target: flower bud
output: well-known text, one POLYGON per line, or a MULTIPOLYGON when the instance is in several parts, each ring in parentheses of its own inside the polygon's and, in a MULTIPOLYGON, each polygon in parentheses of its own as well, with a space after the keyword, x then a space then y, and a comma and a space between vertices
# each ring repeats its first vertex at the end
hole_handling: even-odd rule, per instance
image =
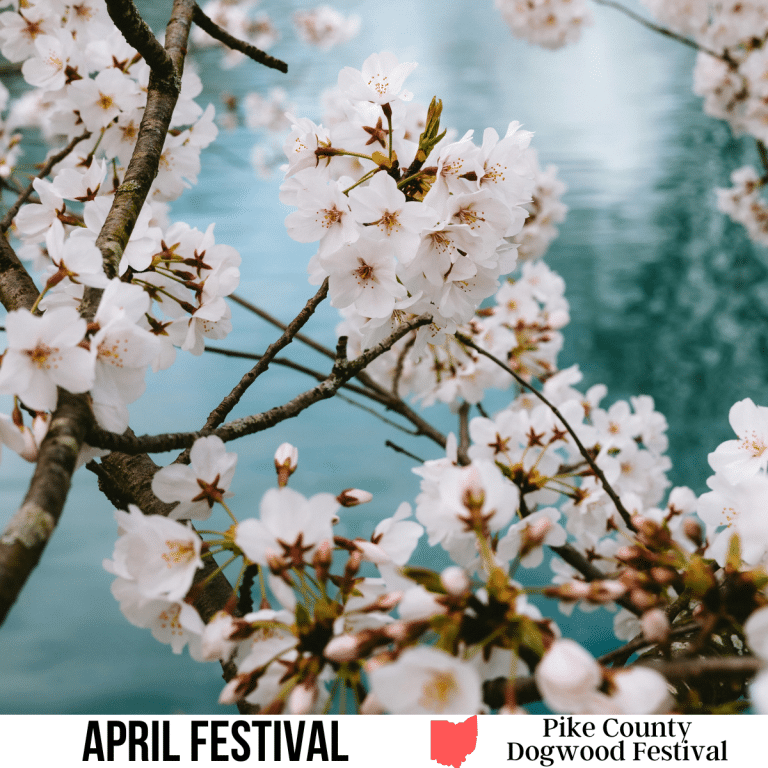
POLYGON ((669 636, 670 625, 667 617, 664 611, 659 608, 653 608, 643 613, 640 620, 644 638, 650 642, 666 642, 669 636))
POLYGON ((451 566, 446 568, 441 572, 440 579, 442 585, 448 594, 455 597, 462 596, 468 592, 470 585, 470 581, 464 569, 458 566, 451 566))
POLYGON ((650 569, 650 574, 656 583, 663 585, 671 584, 677 577, 676 570, 665 567, 657 566, 650 569))
POLYGON ((345 568, 345 572, 344 574, 345 580, 351 580, 358 572, 363 559, 363 554, 360 550, 356 550, 351 552, 345 568))
POLYGON ((704 542, 702 527, 693 517, 687 517, 683 523, 683 531, 687 538, 691 540, 697 547, 701 547, 704 542))
POLYGON ((306 715, 312 712, 318 697, 318 690, 317 683, 315 678, 309 678, 293 688, 288 698, 287 705, 288 713, 292 715, 306 715))
POLYGON ((394 591, 380 596, 373 604, 366 609, 363 609, 367 612, 378 611, 388 612, 395 608, 401 600, 403 598, 404 592, 400 591, 394 591))
POLYGON ((618 599, 625 594, 627 590, 626 586, 619 581, 613 580, 603 580, 593 582, 590 586, 589 601, 600 603, 610 602, 618 599))
POLYGON ((219 704, 226 705, 236 704, 241 698, 238 693, 240 682, 237 676, 227 683, 221 692, 218 700, 219 704))
POLYGON ((411 622, 402 621, 402 620, 400 621, 396 621, 385 626, 383 630, 384 635, 396 642, 404 642, 409 638, 410 634, 411 622))
POLYGON ((658 599, 652 594, 642 589, 633 589, 630 594, 630 600, 636 607, 642 610, 649 609, 655 605, 658 599))
POLYGON ((349 488, 342 491, 336 498, 337 502, 344 507, 352 507, 369 502, 373 497, 371 493, 363 490, 353 488, 349 488))
POLYGON ((523 533, 519 556, 521 559, 543 544, 546 537, 552 527, 552 521, 547 518, 541 518, 526 526, 523 533))
POLYGON ((358 656, 360 645, 357 638, 351 635, 341 635, 331 639, 324 649, 323 654, 325 658, 333 662, 339 663, 343 663, 355 660, 358 656))
POLYGON ((591 585, 579 580, 575 580, 561 585, 549 587, 545 590, 545 594, 552 597, 569 602, 573 602, 589 598, 591 590, 591 585))
POLYGON ((280 445, 275 453, 274 460, 278 478, 278 483, 279 487, 285 487, 291 474, 296 470, 298 462, 298 449, 287 442, 280 445))
POLYGON ((312 564, 317 577, 320 582, 326 581, 330 571, 330 567, 332 563, 333 553, 331 542, 327 540, 323 540, 318 545, 313 556, 312 564))

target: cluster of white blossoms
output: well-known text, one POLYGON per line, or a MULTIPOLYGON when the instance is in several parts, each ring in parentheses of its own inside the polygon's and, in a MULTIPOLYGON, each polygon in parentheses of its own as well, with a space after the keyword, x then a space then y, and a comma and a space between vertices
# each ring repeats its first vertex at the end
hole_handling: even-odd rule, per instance
POLYGON ((747 229, 749 236, 754 242, 768 245, 768 202, 761 196, 760 191, 766 182, 760 178, 754 168, 748 166, 735 170, 731 176, 732 187, 723 189, 716 189, 718 208, 732 219, 741 224, 747 229))
POLYGON ((671 2, 656 0, 645 0, 645 4, 660 21, 675 30, 687 35, 721 57, 702 51, 698 54, 694 74, 694 92, 705 99, 704 108, 707 114, 728 121, 735 134, 747 133, 764 142, 768 139, 768 45, 768 7, 759 0, 748 2, 708 2, 704 0, 675 0, 671 2))
MULTIPOLYGON (((502 360, 525 379, 544 378, 557 372, 557 357, 563 345, 561 330, 570 320, 564 281, 543 262, 524 262, 518 273, 506 280, 495 294, 493 305, 477 310, 471 321, 457 328, 461 334, 502 360)), ((415 331, 404 337, 388 352, 376 359, 368 368, 369 373, 379 383, 403 396, 414 396, 427 406, 439 401, 457 407, 461 402, 480 403, 488 389, 509 389, 513 378, 495 363, 454 336, 448 336, 442 344, 428 343, 422 350, 415 344, 417 335, 415 331)), ((345 321, 337 326, 337 334, 349 336, 349 352, 359 354, 367 343, 361 316, 353 310, 344 310, 345 321)))
POLYGON ((361 26, 361 20, 359 16, 353 14, 346 17, 334 8, 326 5, 322 5, 305 11, 295 11, 292 15, 292 21, 298 37, 306 44, 326 50, 349 41, 358 34, 361 26))
POLYGON ((566 190, 566 186, 557 176, 557 166, 550 164, 544 168, 540 167, 535 151, 533 151, 535 180, 531 202, 525 205, 528 215, 521 231, 511 241, 518 246, 518 257, 522 260, 534 260, 542 257, 558 234, 555 224, 564 221, 568 208, 562 201, 562 197, 566 190))
POLYGON ((755 405, 752 400, 746 399, 732 405, 729 416, 730 424, 739 439, 724 442, 707 458, 715 474, 706 481, 711 490, 699 497, 697 509, 700 519, 714 528, 726 526, 713 538, 709 553, 721 564, 725 563, 731 536, 737 532, 741 545, 741 557, 746 564, 753 566, 768 563, 768 522, 764 513, 768 492, 768 408, 755 405))
POLYGON ((431 313, 434 322, 418 334, 421 348, 427 339, 440 341, 472 318, 481 301, 496 292, 499 276, 513 270, 517 251, 504 240, 519 233, 527 214, 523 206, 530 201, 534 178, 529 145, 531 135, 512 122, 502 139, 492 127, 485 130, 481 146, 474 143, 472 130, 453 143, 438 131, 441 105, 434 100, 425 117, 425 107, 410 103, 411 95, 403 90, 404 81, 417 64, 399 63, 391 53, 370 56, 359 71, 347 66, 339 75, 339 96, 335 107, 346 117, 325 128, 305 118, 296 119, 284 149, 289 161, 280 201, 299 208, 285 219, 289 235, 300 242, 318 242, 318 251, 310 262, 310 281, 317 284, 328 276, 332 306, 354 309, 369 343, 387 333, 407 314, 431 313))
POLYGON ((495 6, 500 11, 512 34, 517 37, 549 49, 557 49, 580 39, 583 27, 592 23, 592 16, 587 6, 586 0, 495 0, 495 6))
MULTIPOLYGON (((693 45, 700 48, 695 65, 693 91, 704 99, 704 111, 711 116, 727 121, 735 135, 748 134, 764 145, 768 142, 768 6, 761 0, 729 0, 725 2, 710 0, 641 0, 659 23, 676 34, 686 36, 693 45)), ((579 39, 582 27, 591 20, 584 0, 494 0, 514 35, 549 48, 556 48, 579 39)), ((745 226, 751 239, 760 244, 766 244, 766 205, 755 193, 746 168, 734 173, 734 191, 718 190, 719 208, 745 226)), ((523 234, 514 240, 521 245, 519 255, 525 259, 527 244, 523 234)), ((557 221, 556 208, 551 221, 557 221)))
MULTIPOLYGON (((187 645, 194 660, 233 662, 236 673, 220 693, 222 704, 245 700, 266 713, 307 714, 353 699, 359 713, 457 713, 518 710, 514 681, 532 672, 545 703, 555 711, 605 714, 656 713, 700 703, 647 667, 605 668, 527 600, 534 593, 559 601, 562 610, 624 607, 613 626, 619 639, 640 638, 669 652, 675 605, 697 621, 697 651, 723 626, 737 649, 741 633, 757 657, 768 658, 766 598, 768 551, 768 410, 747 400, 734 404, 729 418, 737 436, 710 453, 710 492, 697 499, 689 488, 668 489, 667 423, 647 395, 603 406, 607 388, 599 384, 581 393, 578 367, 558 371, 557 358, 569 312, 562 279, 539 260, 565 213, 556 172, 539 168, 528 133, 512 122, 503 138, 489 127, 477 145, 471 132, 458 140, 440 128, 441 103, 413 104, 403 84, 415 66, 384 52, 341 72, 323 124, 292 116, 281 200, 297 209, 285 219, 291 237, 319 245, 309 267, 313 283, 328 278, 332 303, 343 311, 349 353, 359 353, 404 321, 427 312, 434 322, 402 339, 370 372, 390 390, 456 406, 480 403, 487 388, 510 388, 514 376, 474 350, 469 340, 490 351, 523 380, 536 383, 549 404, 525 390, 497 414, 468 420, 462 448, 448 435, 445 455, 413 470, 422 480, 414 511, 406 501, 364 537, 338 536, 341 509, 372 501, 372 494, 356 488, 306 497, 287 485, 298 467, 298 449, 283 443, 274 456, 277 486, 263 493, 257 514, 239 520, 229 506, 238 457, 215 434, 194 441, 187 464, 174 463, 156 472, 151 489, 160 502, 175 505, 168 516, 146 515, 134 505, 116 512, 119 536, 105 568, 116 577, 111 589, 125 617, 180 653, 187 645), (231 597, 205 622, 193 605, 221 570, 237 560, 241 564, 231 597), (550 585, 528 589, 515 580, 519 569, 541 566, 547 546, 556 553, 550 585), (440 546, 454 563, 438 572, 413 565, 421 545, 440 546), (190 521, 209 521, 218 504, 229 516, 224 530, 195 531, 190 521), (221 567, 205 561, 218 553, 229 557, 221 567), (253 611, 255 577, 260 608, 253 611)), ((35 197, 16 214, 12 234, 42 270, 43 291, 34 312, 14 310, 5 319, 7 346, 0 361, 0 393, 15 397, 11 416, 0 415, 0 442, 34 462, 61 388, 89 395, 98 424, 117 433, 128 426, 128 406, 143 393, 146 370, 170 366, 177 347, 200 355, 207 337, 221 338, 231 329, 226 301, 238 283, 240 255, 205 232, 167 220, 167 205, 198 177, 200 150, 214 139, 213 108, 196 105, 201 81, 188 69, 154 183, 112 280, 107 279, 96 242, 126 168, 144 108, 149 68, 110 25, 102 0, 26 2, 0 15, 0 53, 18 63, 33 90, 11 105, 3 134, 31 125, 58 144, 81 138, 72 152, 34 185, 35 197), (88 288, 103 291, 94 317, 88 324, 77 312, 88 288)), ((581 28, 584 8, 571 3, 517 3, 520 13, 549 9, 550 27, 581 28)), ((343 22, 319 8, 311 21, 316 39, 345 35, 343 22)), ((253 121, 266 128, 278 124, 283 93, 253 107, 253 121)), ((241 36, 235 3, 205 6, 241 36)), ((763 672, 751 687, 756 708, 768 711, 768 679, 763 672)), ((760 181, 742 171, 736 182, 751 194, 760 181)), ((7 140, 0 168, 12 169, 14 149, 7 140)))
MULTIPOLYGON (((212 105, 204 110, 194 100, 203 88, 199 77, 188 66, 160 161, 159 171, 118 265, 120 278, 108 281, 96 242, 132 153, 144 109, 150 69, 114 26, 101 0, 84 3, 26 2, 23 8, 0 13, 0 51, 9 60, 22 63, 22 74, 31 88, 11 106, 9 120, 18 126, 39 128, 58 147, 81 136, 75 148, 51 170, 50 177, 34 179, 34 196, 17 211, 11 232, 20 241, 19 252, 41 272, 43 291, 34 313, 22 309, 7 314, 7 348, 0 366, 0 392, 15 396, 37 416, 34 424, 46 423, 43 414, 56 407, 58 385, 74 393, 90 392, 96 419, 106 429, 122 434, 128 424, 128 405, 143 394, 146 369, 164 369, 173 363, 176 347, 201 354, 205 337, 222 338, 231 330, 230 311, 224 298, 238 286, 240 255, 231 247, 215 243, 212 224, 204 233, 182 222, 168 223, 167 204, 196 181, 200 168, 200 152, 217 136, 212 105), (77 312, 87 287, 104 290, 97 312, 88 328, 77 312)), ((37 452, 29 447, 31 434, 39 445, 41 429, 25 427, 20 409, 15 405, 11 421, 26 445, 23 455, 34 461, 37 452)), ((11 447, 20 445, 16 433, 4 441, 11 447)))
POLYGON ((761 42, 768 27, 768 9, 762 0, 693 0, 641 0, 659 22, 718 51, 726 49, 737 48, 750 41, 761 42))

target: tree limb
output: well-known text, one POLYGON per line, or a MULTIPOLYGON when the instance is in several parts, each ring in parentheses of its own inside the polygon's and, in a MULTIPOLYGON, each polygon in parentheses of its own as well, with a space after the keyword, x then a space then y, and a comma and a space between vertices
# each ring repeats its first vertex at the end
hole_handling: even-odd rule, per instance
POLYGON ((31 310, 39 294, 38 290, 33 280, 9 243, 4 233, 0 231, 0 301, 6 310, 10 311, 24 308, 31 310))
POLYGON ((247 390, 262 373, 266 371, 274 357, 293 340, 293 338, 314 313, 318 305, 327 297, 329 281, 327 277, 317 292, 308 302, 286 329, 279 339, 269 345, 264 354, 254 367, 242 377, 240 381, 222 401, 210 414, 203 429, 208 430, 213 429, 220 425, 235 406, 247 390))
POLYGON ((241 52, 256 62, 284 73, 288 73, 288 64, 268 54, 254 46, 233 36, 217 25, 195 4, 193 20, 197 25, 212 37, 231 49, 241 52))

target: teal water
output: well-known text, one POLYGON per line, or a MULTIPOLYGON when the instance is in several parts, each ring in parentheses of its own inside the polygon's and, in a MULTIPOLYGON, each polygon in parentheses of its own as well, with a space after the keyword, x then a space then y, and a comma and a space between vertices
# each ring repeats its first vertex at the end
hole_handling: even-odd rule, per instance
MULTIPOLYGON (((568 188, 569 215, 546 261, 565 278, 572 316, 560 365, 581 364, 585 387, 603 381, 609 388, 608 401, 649 393, 670 422, 671 481, 703 492, 708 471, 705 455, 731 434, 726 417, 732 403, 747 396, 768 405, 768 357, 765 353, 768 306, 767 251, 751 246, 739 227, 729 224, 715 209, 713 187, 727 185, 731 170, 758 159, 750 142, 732 139, 726 126, 705 116, 690 88, 694 54, 606 9, 595 8, 596 22, 579 44, 558 52, 538 50, 512 38, 489 0, 457 0, 447 3, 367 2, 337 4, 364 17, 361 36, 328 54, 300 47, 291 36, 287 10, 312 4, 263 2, 285 35, 272 52, 291 64, 287 77, 246 63, 232 72, 219 70, 212 52, 197 57, 205 88, 201 101, 217 104, 221 89, 238 95, 282 84, 301 114, 318 117, 317 93, 334 82, 341 66, 359 66, 371 52, 387 49, 420 65, 407 82, 419 101, 443 98, 445 121, 461 132, 493 126, 501 132, 512 119, 533 131, 542 164, 556 163, 568 188)), ((0 634, 0 713, 212 713, 222 684, 218 664, 199 665, 125 622, 108 589, 111 578, 100 565, 112 553, 116 530, 111 508, 95 486, 95 478, 81 469, 58 531, 0 634)), ((388 437, 427 459, 439 455, 431 444, 404 436, 341 401, 323 402, 273 430, 240 440, 233 509, 247 516, 273 481, 272 454, 285 439, 300 447, 300 467, 291 484, 306 495, 356 486, 375 493, 372 504, 343 513, 342 535, 364 535, 403 500, 413 501, 419 487, 410 460, 384 447, 388 437)), ((313 248, 289 240, 282 223, 287 211, 277 200, 277 183, 258 180, 247 160, 254 138, 245 128, 225 133, 204 155, 200 182, 174 205, 174 216, 202 229, 215 220, 217 240, 237 247, 244 257, 239 294, 288 321, 315 290, 306 283, 305 266, 313 248)), ((131 409, 137 433, 195 429, 249 365, 244 361, 182 355, 171 370, 149 378, 148 394, 131 409)), ((274 367, 253 387, 233 415, 257 412, 287 400, 311 384, 305 377, 274 367)), ((598 654, 615 644, 609 621, 576 611, 571 620, 558 619, 563 630, 598 654)), ((0 471, 1 525, 18 505, 28 484, 29 467, 5 450, 0 471)), ((259 352, 275 337, 268 325, 235 306, 228 347, 259 352)), ((335 310, 325 305, 310 322, 307 332, 332 347, 335 310)), ((457 428, 449 412, 432 408, 425 415, 443 431, 457 428)), ((325 369, 325 360, 299 346, 289 355, 299 362, 325 369)), ((144 3, 156 30, 171 3, 144 3)), ((489 396, 490 408, 503 407, 506 395, 489 396)), ((438 566, 433 552, 423 551, 423 562, 438 566)))

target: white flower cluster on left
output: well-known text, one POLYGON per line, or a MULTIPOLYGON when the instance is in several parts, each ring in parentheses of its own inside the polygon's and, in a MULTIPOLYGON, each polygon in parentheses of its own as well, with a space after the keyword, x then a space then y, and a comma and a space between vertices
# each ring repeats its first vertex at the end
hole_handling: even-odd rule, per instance
POLYGON ((121 434, 129 424, 128 405, 143 394, 146 368, 163 369, 174 363, 175 347, 201 354, 205 337, 223 338, 231 329, 229 308, 224 298, 238 286, 240 257, 234 248, 215 243, 212 224, 204 233, 182 222, 168 223, 168 203, 197 181, 201 152, 217 135, 212 104, 204 109, 195 102, 203 85, 191 67, 187 66, 156 176, 118 265, 119 279, 107 280, 97 241, 131 157, 145 107, 150 68, 111 23, 103 0, 75 2, 30 0, 17 9, 0 12, 0 51, 9 61, 22 63, 22 75, 32 88, 11 103, 4 129, 35 128, 55 147, 80 138, 72 151, 54 166, 49 178, 34 179, 34 198, 19 209, 10 232, 20 243, 17 251, 39 271, 43 289, 34 312, 16 310, 7 317, 7 348, 0 366, 0 393, 12 395, 37 414, 34 431, 25 426, 17 403, 0 436, 0 440, 33 461, 47 421, 42 413, 56 408, 58 386, 75 393, 89 392, 98 424, 121 434), (104 290, 96 315, 87 327, 77 313, 87 287, 104 290))

